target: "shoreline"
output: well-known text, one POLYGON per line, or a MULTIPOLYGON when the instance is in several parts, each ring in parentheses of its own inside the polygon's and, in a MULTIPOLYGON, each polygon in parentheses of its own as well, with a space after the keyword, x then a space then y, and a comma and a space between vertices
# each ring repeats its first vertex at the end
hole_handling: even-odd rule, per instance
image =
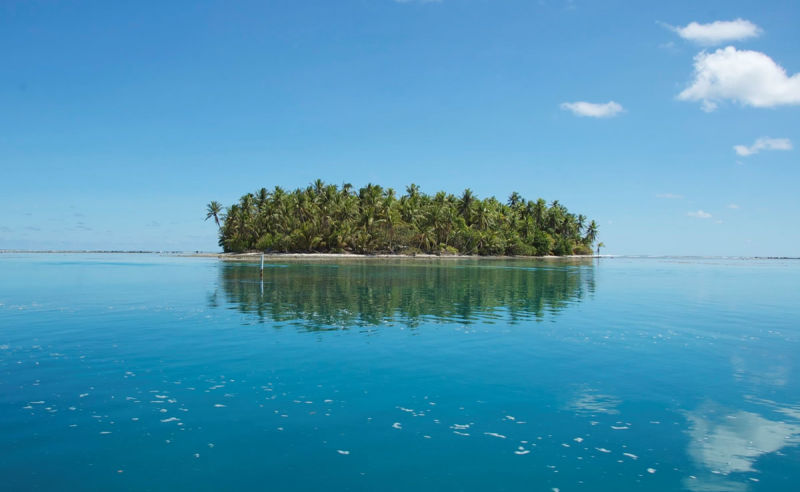
MULTIPOLYGON (((477 260, 488 259, 493 260, 512 259, 541 260, 604 258, 659 259, 716 259, 739 260, 800 260, 800 256, 715 256, 693 255, 620 255, 616 254, 548 256, 501 256, 417 254, 413 255, 391 254, 320 253, 264 253, 265 259, 371 259, 473 259, 477 260)), ((34 250, 0 249, 0 257, 4 254, 97 254, 120 255, 153 255, 170 256, 192 258, 217 258, 224 261, 251 261, 260 260, 261 252, 236 253, 188 251, 118 250, 34 250)))
MULTIPOLYGON (((367 254, 345 253, 263 253, 263 259, 296 260, 354 259, 362 260, 377 259, 383 260, 388 259, 428 260, 489 259, 497 260, 514 259, 578 259, 597 258, 597 255, 536 256, 487 256, 450 254, 446 255, 424 254, 407 255, 399 254, 367 254)), ((178 256, 211 258, 215 257, 223 261, 260 261, 262 253, 258 252, 248 252, 244 253, 195 253, 179 254, 178 256)))
POLYGON ((0 250, 0 254, 145 254, 169 256, 204 258, 216 258, 227 261, 236 260, 251 261, 260 260, 262 253, 265 259, 416 259, 565 259, 588 258, 608 258, 616 255, 571 255, 557 256, 553 255, 545 256, 493 256, 446 254, 442 255, 430 254, 416 254, 412 255, 396 254, 319 253, 275 253, 247 252, 242 253, 169 251, 125 250, 0 250))

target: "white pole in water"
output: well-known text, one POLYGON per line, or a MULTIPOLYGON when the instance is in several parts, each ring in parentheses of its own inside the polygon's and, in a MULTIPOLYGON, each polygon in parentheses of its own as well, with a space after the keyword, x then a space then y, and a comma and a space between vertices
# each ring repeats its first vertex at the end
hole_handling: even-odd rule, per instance
POLYGON ((264 254, 261 254, 260 274, 260 278, 263 280, 264 259, 264 254))

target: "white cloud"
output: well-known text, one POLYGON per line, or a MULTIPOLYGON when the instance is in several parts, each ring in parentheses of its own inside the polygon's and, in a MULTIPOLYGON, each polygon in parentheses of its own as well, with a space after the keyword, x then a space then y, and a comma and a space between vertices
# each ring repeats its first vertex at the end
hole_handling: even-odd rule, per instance
POLYGON ((670 193, 663 193, 661 194, 657 194, 656 196, 657 198, 668 199, 682 199, 685 197, 682 195, 670 193))
POLYGON ((726 99, 755 107, 771 107, 781 105, 800 104, 800 74, 788 76, 785 70, 765 54, 757 51, 739 50, 729 45, 712 53, 702 52, 694 57, 694 79, 690 85, 676 97, 681 100, 702 101, 702 109, 709 112, 716 109, 718 102, 726 99))
POLYGON ((740 207, 739 205, 734 203, 731 203, 727 205, 727 208, 732 209, 739 209, 740 207))
POLYGON ((691 211, 687 213, 688 216, 703 219, 708 219, 712 217, 712 214, 709 213, 702 210, 699 210, 695 211, 691 211))
POLYGON ((742 40, 758 36, 763 32, 758 26, 747 20, 741 18, 731 21, 716 21, 705 24, 701 24, 696 22, 692 22, 683 27, 666 25, 682 38, 698 44, 709 46, 720 44, 732 41, 742 40))
POLYGON ((793 149, 791 141, 787 138, 780 138, 760 137, 751 146, 739 145, 735 145, 733 148, 738 155, 744 157, 755 154, 762 150, 782 150, 787 151, 793 149))
POLYGON ((585 116, 597 118, 612 117, 625 110, 620 104, 610 100, 608 103, 593 103, 581 101, 576 102, 565 102, 560 105, 561 109, 570 111, 577 116, 585 116))

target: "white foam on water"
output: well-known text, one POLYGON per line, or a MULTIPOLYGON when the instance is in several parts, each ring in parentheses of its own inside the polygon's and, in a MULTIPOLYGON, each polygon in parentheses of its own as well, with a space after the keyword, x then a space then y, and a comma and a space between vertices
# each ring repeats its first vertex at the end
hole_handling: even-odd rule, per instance
POLYGON ((342 455, 349 455, 350 453, 350 451, 348 450, 337 450, 337 454, 338 453, 342 455))
POLYGON ((139 417, 132 417, 131 420, 134 421, 138 421, 139 419, 139 417))
POLYGON ((392 427, 395 429, 402 429, 402 424, 398 422, 396 422, 392 424, 392 427))
POLYGON ((514 421, 515 419, 516 421, 516 418, 510 415, 506 415, 505 418, 505 419, 514 421))
POLYGON ((88 393, 82 393, 84 394, 79 394, 79 398, 83 398, 88 396, 90 394, 88 393))
POLYGON ((515 450, 514 453, 518 455, 525 455, 530 453, 532 451, 528 450, 515 450))
POLYGON ((627 426, 613 426, 612 424, 611 429, 616 430, 625 430, 630 428, 627 426))
POLYGON ((564 447, 569 448, 570 446, 570 445, 566 443, 562 443, 561 446, 564 447))
POLYGON ((208 447, 210 448, 214 448, 215 446, 215 444, 213 443, 208 443, 208 447))
POLYGON ((414 413, 414 410, 412 409, 407 408, 403 407, 396 407, 400 410, 409 413, 414 413))
POLYGON ((215 404, 214 407, 217 408, 223 408, 227 406, 223 404, 222 404, 215 404))
POLYGON ((583 442, 584 439, 580 437, 577 437, 573 439, 575 442, 579 443, 583 442))
POLYGON ((484 432, 485 435, 491 436, 504 439, 507 438, 505 437, 507 436, 492 432, 484 432))
POLYGON ((638 459, 638 456, 634 454, 625 452, 627 453, 623 453, 623 455, 631 458, 635 460, 638 459))
POLYGON ((427 439, 431 439, 431 436, 429 435, 423 435, 423 438, 427 439))
POLYGON ((159 420, 163 423, 167 423, 170 422, 179 421, 180 419, 175 417, 171 417, 169 418, 159 420))
POLYGON ((104 435, 111 434, 111 431, 103 431, 99 432, 99 434, 104 435))
POLYGON ((459 435, 464 436, 468 436, 471 434, 458 431, 453 431, 453 433, 459 435))
POLYGON ((155 398, 161 399, 165 399, 169 398, 165 395, 160 395, 156 394, 155 396, 154 394, 155 398))
POLYGON ((462 430, 469 429, 470 425, 471 424, 454 424, 449 428, 454 429, 462 430))
POLYGON ((656 473, 656 469, 652 468, 647 468, 647 472, 651 474, 652 474, 656 473))
POLYGON ((34 402, 29 402, 30 405, 34 405, 35 404, 40 405, 45 403, 45 401, 32 401, 34 402))
POLYGON ((604 453, 611 453, 611 451, 605 448, 594 448, 597 450, 604 453))
POLYGON ((168 410, 164 408, 163 408, 158 411, 161 413, 167 413, 168 410))

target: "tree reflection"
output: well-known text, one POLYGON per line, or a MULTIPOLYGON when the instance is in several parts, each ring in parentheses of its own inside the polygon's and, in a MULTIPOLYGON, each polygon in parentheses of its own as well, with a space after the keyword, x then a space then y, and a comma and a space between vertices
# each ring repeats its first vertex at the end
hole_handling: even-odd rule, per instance
POLYGON ((265 267, 261 282, 257 264, 225 262, 220 265, 220 290, 209 297, 210 307, 227 306, 252 315, 259 322, 286 322, 312 330, 339 329, 357 326, 369 326, 397 322, 413 327, 423 322, 463 322, 503 320, 512 323, 530 319, 540 320, 549 314, 554 314, 594 292, 592 260, 559 261, 501 260, 427 260, 348 260, 301 263, 270 264, 265 267))

